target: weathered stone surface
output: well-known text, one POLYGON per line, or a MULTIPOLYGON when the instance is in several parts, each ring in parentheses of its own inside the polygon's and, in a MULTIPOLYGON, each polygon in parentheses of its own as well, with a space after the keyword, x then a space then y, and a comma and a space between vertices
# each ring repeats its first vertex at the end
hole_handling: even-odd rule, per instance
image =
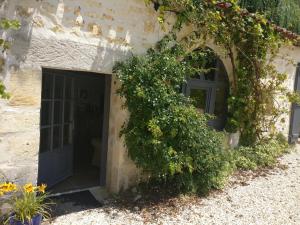
POLYGON ((7 82, 7 84, 8 90, 11 96, 8 102, 9 106, 29 106, 34 107, 38 109, 40 108, 41 96, 41 71, 39 70, 31 70, 29 69, 25 70, 11 71, 10 76, 9 82, 7 82))
POLYGON ((39 129, 40 121, 40 110, 35 108, 25 107, 11 107, 7 106, 3 111, 1 114, 0 121, 1 126, 0 127, 0 133, 4 133, 21 132, 29 131, 33 129, 39 129))
MULTIPOLYGON (((286 86, 289 90, 293 91, 296 77, 297 63, 300 63, 300 49, 299 47, 291 46, 287 46, 289 47, 284 47, 280 50, 279 54, 273 62, 276 68, 279 72, 287 74, 288 78, 286 82, 286 86)), ((288 101, 284 100, 282 100, 279 95, 277 100, 279 105, 284 107, 287 109, 287 113, 283 114, 279 120, 277 121, 276 128, 285 135, 288 136, 290 127, 291 111, 290 113, 291 105, 288 101)))

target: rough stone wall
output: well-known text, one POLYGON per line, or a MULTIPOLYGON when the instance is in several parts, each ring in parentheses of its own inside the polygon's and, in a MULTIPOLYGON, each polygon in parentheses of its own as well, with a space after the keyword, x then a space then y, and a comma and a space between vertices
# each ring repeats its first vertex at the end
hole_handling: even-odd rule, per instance
POLYGON ((107 167, 107 185, 111 187, 111 191, 116 192, 123 189, 124 190, 138 181, 140 177, 139 171, 129 158, 127 156, 127 152, 123 150, 124 148, 124 142, 122 137, 120 140, 119 134, 121 130, 121 127, 128 117, 128 112, 122 109, 123 102, 120 98, 116 93, 117 88, 119 87, 119 83, 114 75, 112 81, 111 104, 110 117, 109 124, 110 122, 108 145, 108 150, 107 165, 112 165, 107 167))
MULTIPOLYGON (((133 54, 144 54, 146 50, 163 37, 167 30, 163 32, 157 21, 157 14, 153 7, 146 6, 143 0, 45 0, 41 1, 31 0, 11 0, 2 2, 0 16, 19 19, 23 25, 19 31, 11 31, 2 35, 14 40, 13 46, 4 56, 6 63, 1 77, 12 97, 8 100, 1 100, 0 105, 0 173, 7 179, 21 183, 37 181, 39 141, 40 104, 41 88, 41 71, 42 67, 50 68, 65 69, 111 74, 112 68, 116 61, 123 60, 133 54)), ((119 137, 119 131, 128 113, 121 108, 121 100, 115 93, 117 85, 113 77, 111 97, 111 105, 107 170, 107 186, 109 190, 116 192, 127 187, 136 180, 138 172, 133 164, 128 158, 123 142, 119 137)))
POLYGON ((2 178, 21 182, 36 181, 36 174, 38 163, 37 153, 39 149, 39 140, 40 98, 40 86, 41 76, 40 71, 34 70, 25 70, 17 72, 12 72, 10 75, 11 85, 9 90, 12 94, 12 98, 8 101, 1 101, 0 104, 0 179, 2 178))
MULTIPOLYGON (((286 73, 288 76, 288 78, 285 85, 291 91, 295 90, 294 89, 295 79, 297 67, 297 64, 300 63, 300 47, 292 46, 288 46, 281 48, 278 55, 274 61, 275 62, 273 62, 277 70, 282 73, 286 73)), ((278 99, 280 103, 280 104, 288 110, 288 113, 285 113, 279 120, 276 127, 281 132, 286 136, 290 135, 289 134, 290 123, 291 115, 291 104, 286 101, 282 101, 279 97, 278 99), (283 122, 280 122, 281 118, 283 122)))

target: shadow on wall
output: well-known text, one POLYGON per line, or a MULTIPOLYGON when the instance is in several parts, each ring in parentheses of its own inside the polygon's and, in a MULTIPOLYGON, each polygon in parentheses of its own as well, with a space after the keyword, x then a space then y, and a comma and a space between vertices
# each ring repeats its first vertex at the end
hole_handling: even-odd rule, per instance
POLYGON ((129 56, 131 51, 137 54, 142 54, 162 37, 164 33, 157 21, 156 13, 154 9, 145 6, 143 1, 139 2, 134 1, 120 0, 105 1, 103 0, 76 0, 50 0, 44 1, 24 0, 20 1, 16 0, 10 0, 5 10, 7 14, 14 15, 17 19, 21 20, 22 28, 18 31, 12 33, 15 43, 11 51, 13 56, 10 60, 10 67, 14 66, 17 70, 24 61, 26 65, 38 68, 42 66, 65 69, 82 70, 95 72, 110 73, 112 68, 116 61, 122 60, 129 56), (55 55, 52 60, 47 55, 51 56, 55 55), (31 36, 34 28, 34 37, 31 36), (43 44, 41 40, 46 40, 43 44), (42 53, 41 48, 45 48, 42 53))
POLYGON ((111 73, 111 69, 116 61, 122 60, 130 55, 130 51, 136 51, 145 52, 151 45, 144 47, 145 43, 156 43, 159 38, 160 25, 157 22, 154 9, 152 11, 146 8, 143 1, 139 2, 134 1, 122 0, 103 1, 99 0, 95 1, 81 1, 63 0, 59 7, 61 12, 60 17, 61 26, 65 29, 69 29, 69 32, 79 38, 90 39, 89 43, 97 47, 96 53, 94 48, 90 49, 93 60, 92 65, 88 69, 96 72, 111 73))
POLYGON ((30 47, 30 42, 32 34, 33 24, 33 14, 37 11, 36 2, 34 5, 36 6, 26 9, 23 8, 15 3, 19 2, 16 0, 2 1, 1 11, 0 9, 0 15, 6 18, 11 19, 15 19, 19 20, 21 24, 21 28, 18 31, 12 30, 5 31, 2 35, 7 39, 12 42, 12 46, 4 55, 6 63, 3 72, 4 80, 7 79, 10 70, 15 70, 19 69, 21 63, 25 61, 28 50, 30 47))

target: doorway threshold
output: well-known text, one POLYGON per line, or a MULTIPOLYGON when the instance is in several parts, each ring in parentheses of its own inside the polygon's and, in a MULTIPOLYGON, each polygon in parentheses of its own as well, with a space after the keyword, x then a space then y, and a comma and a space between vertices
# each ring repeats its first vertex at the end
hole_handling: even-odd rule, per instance
POLYGON ((104 186, 94 186, 96 187, 92 187, 86 188, 73 190, 64 192, 51 194, 51 192, 48 196, 49 198, 53 198, 58 197, 65 196, 82 192, 86 192, 86 191, 90 192, 90 193, 99 203, 103 203, 104 200, 108 198, 109 198, 109 194, 107 190, 104 186))
POLYGON ((55 196, 49 197, 50 202, 52 202, 51 208, 51 212, 52 218, 72 213, 88 210, 100 208, 104 205, 105 205, 105 201, 108 197, 107 193, 104 187, 95 187, 88 190, 75 190, 71 192, 55 194, 55 196), (99 190, 95 193, 95 190, 99 190))
POLYGON ((49 198, 50 197, 56 197, 64 195, 76 193, 86 191, 90 191, 92 189, 105 188, 101 186, 92 186, 94 187, 81 188, 72 190, 59 192, 51 193, 51 190, 49 195, 48 193, 49 198))
POLYGON ((99 171, 100 170, 92 168, 94 169, 85 170, 78 172, 76 172, 71 176, 55 185, 48 190, 53 194, 58 193, 64 193, 76 190, 85 190, 89 188, 94 187, 101 186, 100 181, 99 175, 99 171))

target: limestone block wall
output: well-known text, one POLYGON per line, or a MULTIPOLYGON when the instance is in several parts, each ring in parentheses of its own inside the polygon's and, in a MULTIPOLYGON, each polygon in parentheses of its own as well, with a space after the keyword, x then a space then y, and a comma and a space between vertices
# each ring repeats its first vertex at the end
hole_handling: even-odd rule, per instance
MULTIPOLYGON (((286 46, 282 48, 281 48, 278 55, 274 61, 275 62, 273 62, 277 70, 282 73, 286 73, 288 77, 288 78, 285 84, 287 88, 291 91, 294 91, 295 77, 296 76, 297 64, 300 63, 300 47, 292 46, 286 46)), ((290 123, 291 115, 291 104, 286 101, 282 101, 279 97, 278 100, 279 101, 281 106, 285 107, 288 111, 289 112, 282 115, 282 116, 279 120, 276 127, 280 131, 286 136, 290 135, 289 134, 290 123), (282 122, 279 121, 282 119, 282 122)))
POLYGON ((0 179, 2 178, 6 180, 18 181, 23 183, 29 181, 36 182, 36 173, 38 166, 39 135, 40 102, 41 90, 40 86, 41 80, 41 72, 37 70, 24 70, 20 71, 15 71, 11 72, 10 77, 11 84, 9 89, 12 94, 10 101, 1 101, 0 104, 0 179))
POLYGON ((124 190, 131 185, 136 184, 139 180, 141 175, 136 167, 132 162, 127 156, 127 151, 124 151, 124 140, 119 136, 121 128, 124 123, 128 118, 128 112, 122 109, 123 100, 116 93, 119 83, 114 75, 112 78, 111 107, 110 117, 109 124, 110 122, 108 145, 108 152, 107 165, 112 165, 107 167, 107 185, 111 187, 111 191, 116 192, 120 190, 124 190), (118 179, 115 178, 118 177, 118 179))
MULTIPOLYGON (((41 71, 42 67, 82 71, 88 71, 105 74, 112 74, 112 68, 116 61, 123 60, 134 54, 144 54, 146 50, 163 37, 168 30, 163 31, 157 21, 157 12, 150 6, 146 6, 143 0, 45 0, 41 1, 33 0, 3 0, 0 7, 0 16, 17 19, 21 21, 22 26, 20 30, 7 32, 0 34, 13 40, 13 47, 1 57, 5 59, 6 63, 0 77, 4 82, 11 96, 10 100, 1 100, 0 105, 0 173, 3 179, 24 183, 29 181, 35 183, 37 178, 39 143, 39 137, 41 82, 41 71)), ((129 160, 122 140, 119 136, 120 129, 127 116, 127 112, 121 108, 122 101, 116 94, 117 84, 114 76, 111 91, 111 101, 107 171, 107 188, 115 192, 127 187, 137 179, 138 173, 133 163, 129 160)))

